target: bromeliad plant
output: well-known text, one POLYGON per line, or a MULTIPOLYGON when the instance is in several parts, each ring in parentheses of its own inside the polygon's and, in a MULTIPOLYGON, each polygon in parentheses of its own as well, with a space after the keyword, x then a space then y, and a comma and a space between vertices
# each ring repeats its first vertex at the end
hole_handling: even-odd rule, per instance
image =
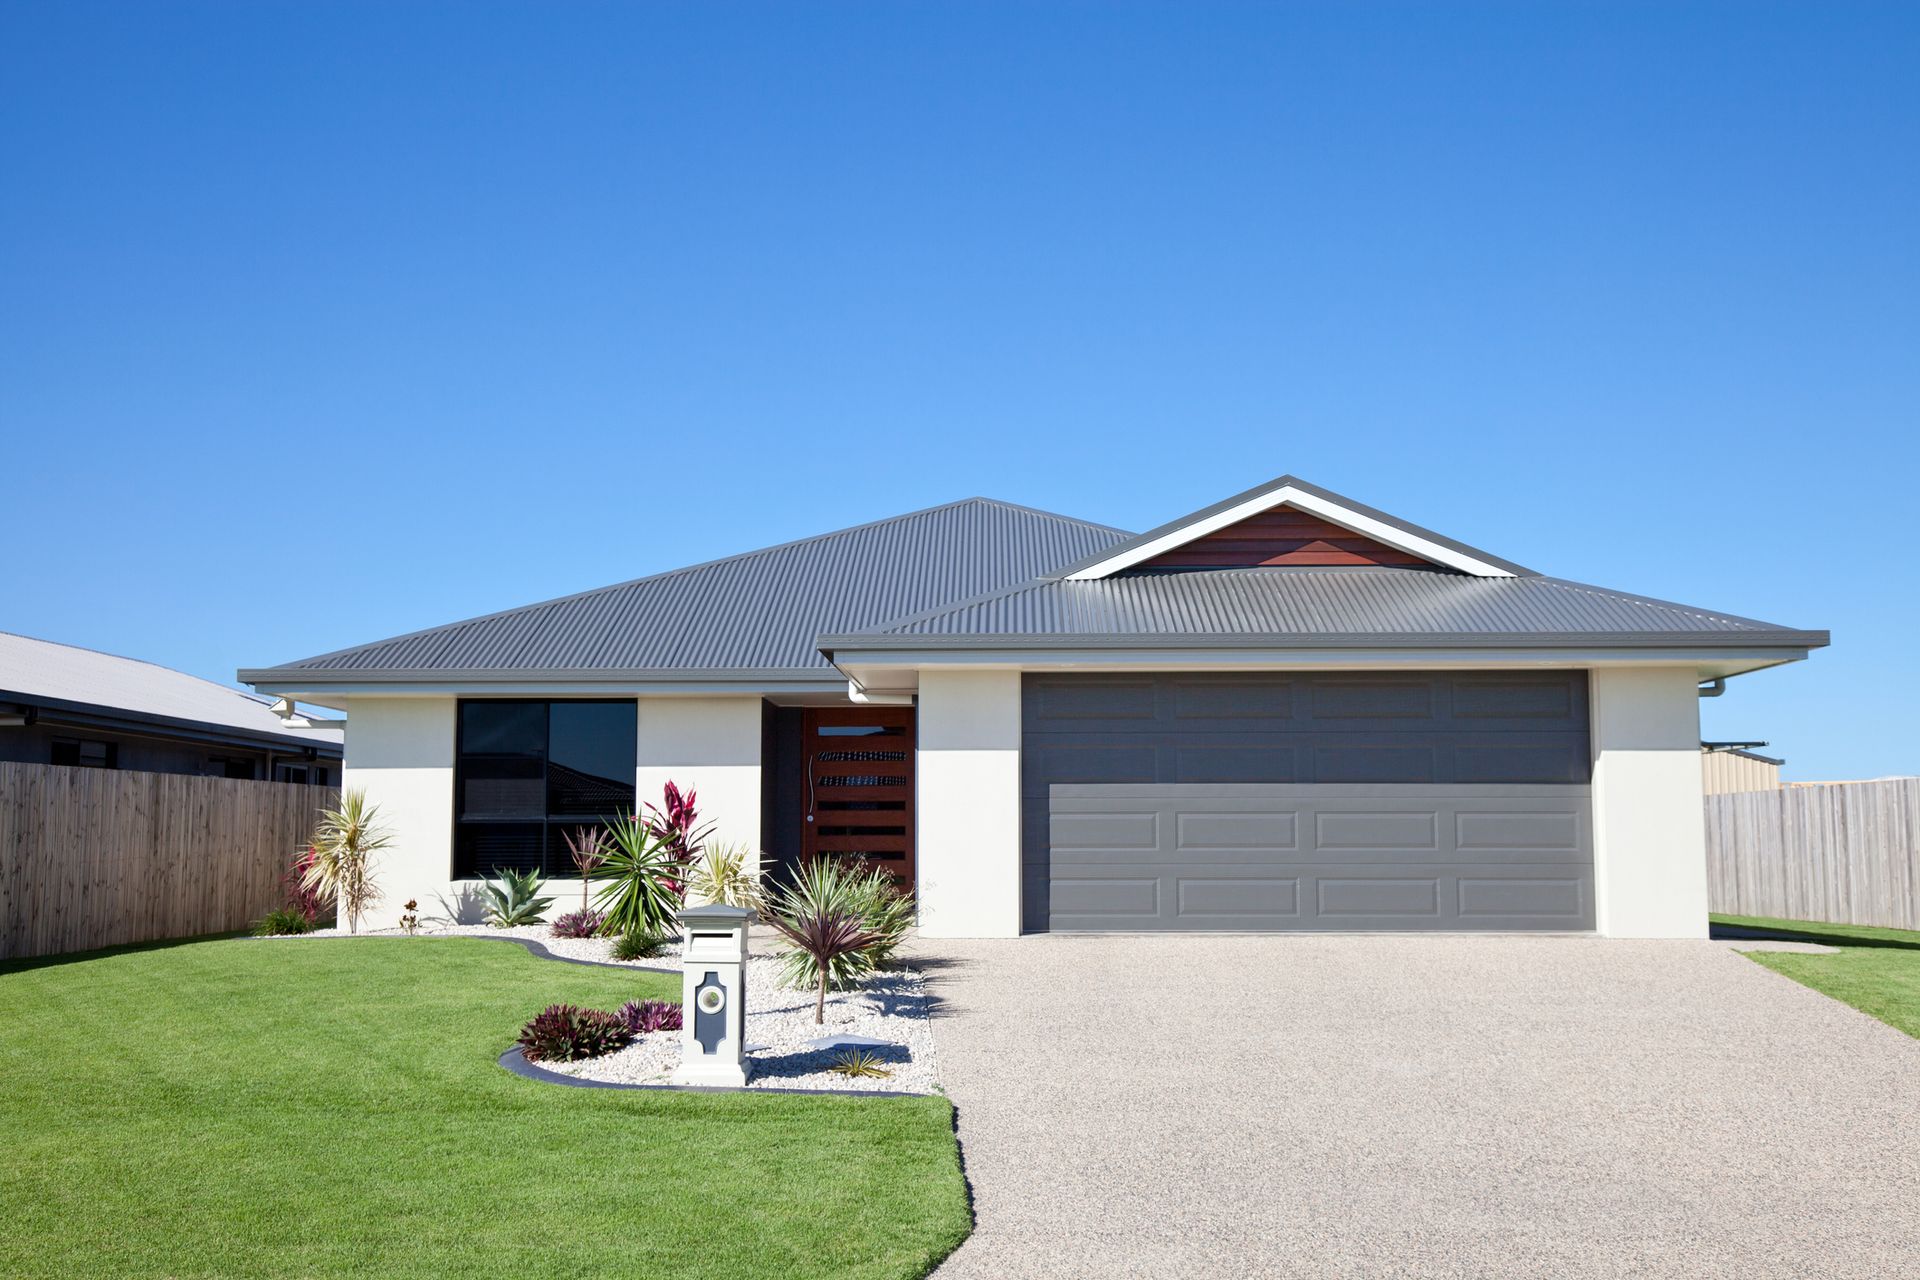
POLYGON ((499 882, 483 881, 483 890, 487 900, 486 911, 487 923, 496 928, 507 928, 538 923, 541 916, 552 903, 553 898, 538 896, 542 885, 538 873, 530 869, 523 872, 495 868, 499 882))
POLYGON ((654 832, 638 814, 622 816, 610 826, 604 858, 592 873, 593 879, 605 882, 595 896, 595 904, 603 916, 602 931, 618 935, 669 933, 684 898, 684 869, 673 853, 669 839, 654 832))
POLYGON ((334 898, 352 933, 356 933, 359 921, 376 894, 375 857, 392 845, 392 836, 378 820, 378 806, 368 802, 362 789, 344 791, 337 809, 323 809, 310 848, 312 858, 302 873, 301 884, 307 890, 323 898, 334 898))
POLYGON ((553 920, 550 925, 553 937, 563 939, 586 939, 598 936, 602 931, 604 921, 600 913, 589 908, 564 913, 553 920))
POLYGON ((683 1029, 681 1005, 669 1001, 653 1000, 634 1000, 625 1003, 617 1014, 632 1033, 641 1034, 658 1031, 683 1029))

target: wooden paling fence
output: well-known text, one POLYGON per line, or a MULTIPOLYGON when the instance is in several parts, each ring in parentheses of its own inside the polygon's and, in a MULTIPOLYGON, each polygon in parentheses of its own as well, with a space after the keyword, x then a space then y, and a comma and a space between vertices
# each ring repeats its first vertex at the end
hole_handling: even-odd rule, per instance
POLYGON ((128 943, 240 930, 283 901, 282 876, 293 854, 311 835, 318 810, 335 803, 339 792, 326 786, 0 762, 0 958, 42 956, 128 943))
POLYGON ((1914 929, 1920 929, 1920 777, 1870 782, 1812 785, 1708 796, 1705 803, 1710 906, 1720 913, 1914 929))

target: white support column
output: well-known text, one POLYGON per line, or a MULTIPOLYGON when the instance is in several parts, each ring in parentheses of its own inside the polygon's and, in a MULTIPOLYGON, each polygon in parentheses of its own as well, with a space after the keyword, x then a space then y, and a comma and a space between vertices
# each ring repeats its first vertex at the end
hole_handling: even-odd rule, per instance
POLYGON ((1708 903, 1696 671, 1690 667, 1598 668, 1592 671, 1593 806, 1597 931, 1604 936, 1638 938, 1705 938, 1708 903))
POLYGON ((1020 795, 1021 679, 1019 672, 925 670, 920 675, 917 726, 917 889, 920 931, 933 938, 1012 937, 1021 932, 1021 799, 1020 795))
POLYGON ((696 789, 700 821, 714 823, 714 840, 745 847, 752 867, 762 852, 761 808, 762 702, 759 697, 655 697, 639 699, 636 774, 637 804, 660 805, 666 782, 673 781, 682 791, 696 789))
POLYGON ((450 884, 454 789, 456 702, 452 697, 371 697, 350 699, 345 734, 343 789, 363 789, 394 841, 375 863, 377 894, 360 923, 361 930, 395 927, 405 901, 417 898, 422 918, 478 918, 478 904, 461 901, 450 884))

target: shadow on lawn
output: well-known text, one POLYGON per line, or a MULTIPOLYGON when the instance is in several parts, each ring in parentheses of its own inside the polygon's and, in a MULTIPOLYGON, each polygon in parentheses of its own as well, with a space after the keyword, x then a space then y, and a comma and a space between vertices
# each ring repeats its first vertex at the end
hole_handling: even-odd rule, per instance
POLYGON ((181 938, 162 939, 118 945, 112 947, 34 957, 0 959, 0 974, 12 973, 91 961, 114 956, 167 949, 215 941, 251 937, 247 932, 220 932, 181 938))
POLYGON ((1920 951, 1920 940, 1910 941, 1900 939, 1867 937, 1844 933, 1829 932, 1816 925, 1805 928, 1756 926, 1711 922, 1710 937, 1716 939, 1739 940, 1779 940, 1820 944, 1842 948, 1872 948, 1920 951))

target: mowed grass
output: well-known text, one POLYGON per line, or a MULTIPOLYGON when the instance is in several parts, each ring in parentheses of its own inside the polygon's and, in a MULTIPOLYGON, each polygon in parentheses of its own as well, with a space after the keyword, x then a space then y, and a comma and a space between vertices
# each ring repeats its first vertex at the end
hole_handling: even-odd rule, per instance
POLYGON ((1750 959, 1853 1007, 1920 1039, 1920 933, 1895 929, 1749 917, 1713 915, 1713 922, 1764 930, 1778 937, 1839 947, 1837 956, 1782 952, 1748 952, 1750 959))
POLYGON ((678 998, 677 977, 558 964, 497 941, 470 939, 203 941, 0 967, 0 1274, 9 1277, 907 1277, 924 1275, 967 1234, 970 1220, 948 1101, 585 1090, 521 1080, 495 1065, 526 1017, 555 1000, 611 1009, 630 997, 678 998))

